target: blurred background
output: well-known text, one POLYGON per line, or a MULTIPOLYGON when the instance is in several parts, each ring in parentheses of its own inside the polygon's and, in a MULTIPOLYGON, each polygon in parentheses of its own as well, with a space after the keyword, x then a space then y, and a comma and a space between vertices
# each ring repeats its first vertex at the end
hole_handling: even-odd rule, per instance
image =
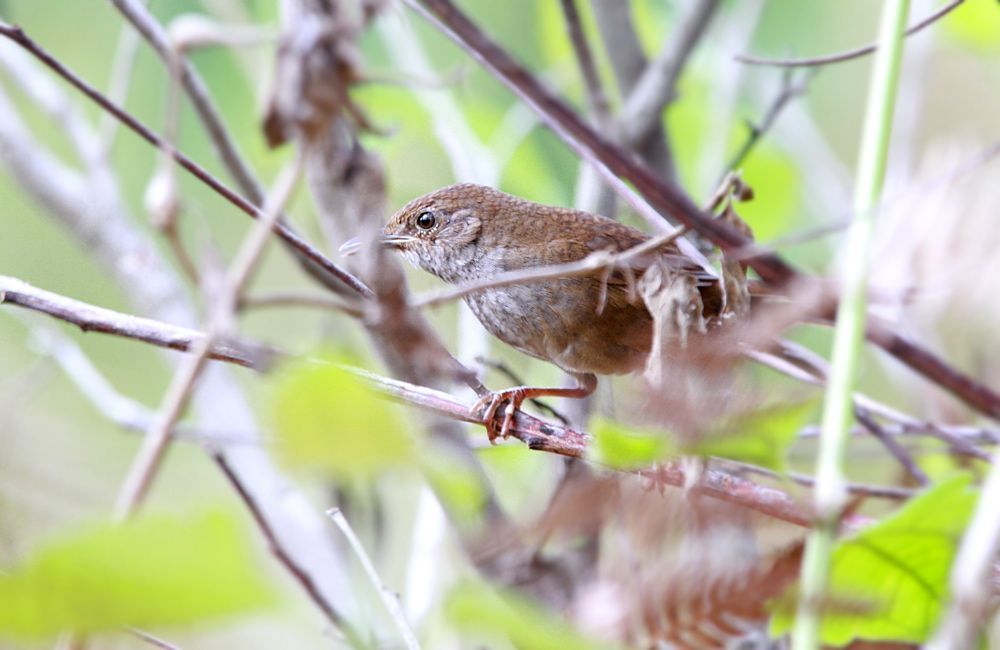
MULTIPOLYGON (((863 58, 811 71, 740 64, 738 53, 787 59, 841 51, 873 41, 881 2, 722 1, 677 85, 677 95, 662 116, 681 186, 700 204, 707 202, 751 131, 790 83, 802 86, 739 166, 756 198, 738 207, 759 242, 771 243, 799 268, 821 275, 836 273, 840 226, 850 217, 854 167, 871 59, 863 58)), ((941 22, 907 40, 887 186, 872 275, 881 315, 988 385, 1000 386, 996 343, 1000 198, 994 156, 1000 137, 1000 9, 991 0, 969 0, 941 22)), ((157 409, 172 372, 164 352, 139 343, 78 330, 39 314, 4 306, 0 315, 0 570, 7 569, 74 526, 106 517, 141 438, 95 407, 95 400, 157 409), (80 356, 75 380, 64 367, 80 356)), ((385 218, 411 198, 456 181, 477 181, 538 202, 565 206, 586 205, 593 182, 577 157, 498 81, 427 22, 397 2, 384 2, 378 15, 357 36, 357 64, 363 78, 350 93, 376 130, 360 134, 360 143, 384 165, 385 218)), ((185 279, 169 244, 151 223, 145 196, 158 168, 158 151, 123 128, 6 39, 0 50, 0 275, 113 310, 150 315, 115 273, 98 243, 68 223, 25 179, 24 163, 40 162, 90 183, 91 219, 109 205, 164 260, 198 323, 204 318, 201 289, 185 279)), ((422 472, 405 468, 347 481, 285 463, 280 469, 317 510, 341 504, 427 647, 502 647, 513 642, 466 630, 446 606, 451 588, 476 572, 458 549, 462 517, 445 517, 428 493, 422 472)), ((185 516, 211 507, 234 516, 250 541, 253 562, 280 596, 271 607, 162 632, 182 648, 318 647, 332 642, 325 624, 295 582, 273 561, 245 509, 199 444, 174 444, 144 508, 185 516)), ((99 0, 0 0, 0 19, 22 26, 33 39, 97 88, 120 96, 127 110, 160 133, 165 125, 169 75, 163 63, 110 3, 99 0)), ((270 150, 261 131, 281 21, 278 3, 262 0, 153 0, 147 8, 165 26, 193 13, 227 25, 263 27, 261 43, 193 50, 190 58, 249 165, 267 186, 292 156, 291 146, 270 150)), ((557 93, 586 113, 585 91, 558 0, 462 1, 459 6, 557 93)), ((353 364, 385 374, 361 327, 349 316, 315 308, 248 309, 239 319, 240 335, 298 354, 348 354, 353 364)), ((530 451, 516 441, 484 449, 481 427, 467 433, 500 503, 517 523, 538 518, 564 473, 563 459, 530 451)), ((179 173, 179 237, 198 267, 224 269, 250 226, 245 216, 187 174, 179 173)), ((860 389, 916 418, 973 426, 978 422, 966 409, 898 364, 868 351, 860 389)), ((427 314, 451 351, 471 366, 478 355, 501 361, 527 382, 554 386, 562 381, 557 368, 528 359, 491 340, 453 303, 427 314)), ((269 440, 285 377, 235 368, 226 374, 248 412, 216 418, 216 427, 257 428, 269 440)), ((636 33, 648 58, 660 51, 695 0, 629 0, 636 33)), ((399 647, 376 593, 349 552, 348 576, 360 629, 373 630, 379 647, 399 647)), ((271 246, 249 294, 317 289, 282 249, 271 246)), ((176 147, 221 178, 229 179, 188 100, 180 103, 176 147)), ((339 263, 336 246, 348 235, 321 225, 311 193, 303 187, 288 210, 292 224, 339 263)), ((879 444, 859 439, 852 445, 854 480, 900 484, 903 474, 879 444)), ((621 92, 590 1, 577 3, 614 114, 622 104, 621 92)), ((939 444, 920 439, 912 446, 926 472, 944 471, 954 462, 939 444)), ((611 419, 628 384, 616 381, 597 396, 594 411, 611 419)), ((789 335, 826 357, 830 331, 800 326, 789 335)), ((92 648, 145 647, 134 635, 111 632, 90 638, 92 648)), ((814 446, 807 437, 792 447, 792 467, 809 472, 814 446)), ((412 290, 438 288, 437 279, 407 267, 412 290)), ((117 260, 138 285, 147 281, 142 260, 117 260)), ((940 2, 916 0, 910 23, 942 6, 940 2)), ((759 392, 786 381, 759 371, 759 392)), ((764 538, 785 541, 789 531, 769 523, 764 538)), ((491 388, 513 384, 492 370, 483 376, 491 388)), ((331 544, 346 549, 335 526, 328 521, 331 544)), ((642 221, 621 207, 620 218, 642 228, 642 221)), ((69 176, 49 181, 72 190, 69 176)))

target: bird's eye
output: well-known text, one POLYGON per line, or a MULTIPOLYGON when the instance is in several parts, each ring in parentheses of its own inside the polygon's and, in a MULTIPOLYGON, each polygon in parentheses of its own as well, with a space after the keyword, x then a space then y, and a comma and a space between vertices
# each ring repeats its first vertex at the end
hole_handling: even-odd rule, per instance
POLYGON ((424 211, 418 215, 415 221, 415 225, 422 230, 428 230, 434 227, 436 223, 436 218, 432 212, 424 211))

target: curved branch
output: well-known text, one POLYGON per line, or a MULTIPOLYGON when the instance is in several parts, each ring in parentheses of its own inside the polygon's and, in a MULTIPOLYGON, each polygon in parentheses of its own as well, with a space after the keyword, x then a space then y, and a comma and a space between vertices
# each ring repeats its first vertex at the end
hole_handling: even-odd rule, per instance
MULTIPOLYGON (((735 55, 734 60, 749 65, 769 66, 786 68, 807 67, 813 67, 839 63, 863 57, 876 51, 878 46, 873 44, 829 55, 800 59, 768 59, 747 55, 735 55)), ((905 35, 910 36, 933 24, 961 5, 966 0, 954 0, 907 29, 905 35)))

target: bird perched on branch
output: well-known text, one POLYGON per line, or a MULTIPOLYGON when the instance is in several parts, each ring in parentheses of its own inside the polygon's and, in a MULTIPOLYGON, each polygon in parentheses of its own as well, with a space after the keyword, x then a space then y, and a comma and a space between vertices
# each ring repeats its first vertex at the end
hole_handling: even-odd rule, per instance
MULTIPOLYGON (((679 251, 673 237, 655 241, 641 231, 608 218, 579 210, 542 205, 478 184, 455 184, 414 199, 399 210, 384 228, 379 241, 401 252, 410 262, 452 284, 476 283, 482 286, 508 272, 521 271, 529 277, 533 268, 545 279, 526 277, 517 283, 483 287, 462 297, 487 331, 512 347, 528 355, 554 364, 575 377, 578 386, 570 388, 519 386, 489 393, 476 403, 492 442, 508 434, 516 411, 525 399, 547 396, 586 397, 596 389, 598 374, 621 374, 643 369, 654 346, 657 316, 650 308, 652 294, 667 288, 687 287, 670 298, 673 310, 705 323, 718 316, 726 301, 720 279, 679 251), (550 267, 586 261, 594 264, 580 264, 562 277, 551 278, 550 267), (502 418, 498 424, 497 409, 506 403, 502 418)), ((357 250, 357 243, 348 243, 343 250, 357 250)))

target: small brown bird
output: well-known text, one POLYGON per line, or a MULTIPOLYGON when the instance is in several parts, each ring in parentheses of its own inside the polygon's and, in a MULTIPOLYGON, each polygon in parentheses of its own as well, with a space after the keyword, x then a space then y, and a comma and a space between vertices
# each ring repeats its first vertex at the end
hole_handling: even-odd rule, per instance
MULTIPOLYGON (((491 442, 508 434, 515 413, 525 399, 543 396, 584 397, 596 390, 597 374, 623 374, 643 368, 653 343, 653 317, 634 287, 652 263, 661 262, 669 269, 695 277, 705 313, 719 310, 722 301, 718 279, 679 251, 672 241, 654 250, 607 269, 598 269, 587 275, 540 280, 479 290, 462 298, 489 333, 527 355, 553 363, 576 378, 579 386, 572 388, 517 387, 494 392, 478 401, 491 442), (499 429, 495 423, 498 406, 508 403, 499 429)), ((382 242, 400 251, 413 264, 452 284, 487 280, 507 271, 577 262, 600 250, 618 254, 650 240, 645 233, 616 221, 584 211, 538 204, 478 184, 454 184, 415 199, 400 209, 383 229, 382 242)))

